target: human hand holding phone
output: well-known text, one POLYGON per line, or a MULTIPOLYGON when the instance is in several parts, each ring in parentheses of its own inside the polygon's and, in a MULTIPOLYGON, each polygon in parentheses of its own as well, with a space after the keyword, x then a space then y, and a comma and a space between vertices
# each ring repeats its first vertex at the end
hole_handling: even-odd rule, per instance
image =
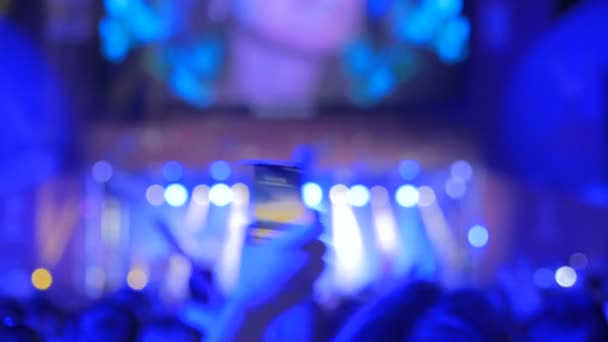
POLYGON ((312 296, 314 283, 325 267, 323 259, 326 247, 318 238, 324 230, 317 212, 309 212, 314 219, 311 224, 290 224, 288 229, 284 229, 282 234, 276 238, 262 243, 247 243, 242 251, 240 274, 238 284, 223 314, 216 337, 211 341, 260 341, 264 339, 264 335, 271 322, 284 312, 312 296))

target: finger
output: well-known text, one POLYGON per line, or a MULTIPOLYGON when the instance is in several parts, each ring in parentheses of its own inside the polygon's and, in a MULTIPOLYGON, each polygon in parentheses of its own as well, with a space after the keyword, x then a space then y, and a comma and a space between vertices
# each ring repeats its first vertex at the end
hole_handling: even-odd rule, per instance
POLYGON ((308 257, 313 258, 323 258, 327 250, 326 244, 323 242, 317 239, 303 245, 300 249, 308 255, 308 257))

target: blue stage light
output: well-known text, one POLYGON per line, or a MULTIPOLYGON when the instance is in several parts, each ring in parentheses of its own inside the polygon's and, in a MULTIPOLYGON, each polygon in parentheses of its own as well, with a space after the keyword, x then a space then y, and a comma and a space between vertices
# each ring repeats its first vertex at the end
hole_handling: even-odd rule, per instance
POLYGON ((410 181, 415 179, 420 173, 421 169, 420 165, 417 161, 413 160, 403 160, 399 165, 399 173, 402 179, 410 181))
POLYGON ((227 184, 219 183, 214 185, 213 185, 209 191, 209 199, 211 203, 217 206, 226 206, 231 202, 232 198, 232 192, 231 188, 226 185, 227 184))
POLYGON ((190 59, 190 63, 195 71, 202 77, 211 79, 217 76, 221 70, 221 63, 223 56, 223 48, 221 39, 210 38, 201 42, 194 47, 190 59))
POLYGON ((459 15, 463 9, 463 0, 430 0, 435 4, 433 4, 437 11, 442 15, 446 17, 450 17, 459 15))
POLYGON ((102 53, 107 59, 113 62, 120 62, 125 58, 129 51, 131 44, 131 40, 128 32, 125 26, 117 20, 105 18, 99 23, 99 33, 102 39, 102 53))
POLYGON ((577 275, 576 271, 572 268, 568 266, 563 266, 558 269, 555 273, 555 280, 560 287, 567 288, 574 286, 577 280, 577 275))
POLYGON ((103 183, 109 181, 113 174, 113 170, 112 166, 109 162, 101 160, 95 163, 92 168, 92 175, 93 179, 97 182, 103 183))
POLYGON ((370 70, 373 65, 374 59, 374 52, 371 46, 365 42, 359 41, 352 44, 347 48, 345 56, 346 61, 346 65, 354 75, 356 77, 366 73, 370 70))
POLYGON ((179 180, 182 177, 183 173, 183 169, 182 165, 178 162, 174 161, 171 161, 164 164, 162 170, 163 175, 165 179, 171 182, 179 180))
POLYGON ((466 181, 470 180, 473 175, 473 169, 471 165, 471 164, 466 161, 462 160, 461 160, 454 162, 451 167, 451 173, 452 177, 459 180, 466 181))
POLYGON ((225 161, 216 161, 212 163, 209 167, 209 172, 212 178, 217 181, 223 181, 227 180, 230 176, 232 171, 231 172, 231 167, 229 163, 225 161))
POLYGON ((104 3, 105 10, 108 15, 115 17, 124 16, 128 16, 130 7, 132 4, 133 0, 105 0, 104 3))
POLYGON ((182 185, 177 183, 175 183, 168 186, 167 187, 164 194, 165 200, 170 206, 177 207, 183 206, 187 202, 188 198, 188 192, 186 188, 182 185))
POLYGON ((373 99, 377 99, 385 97, 389 95, 395 88, 397 84, 397 80, 395 75, 388 64, 389 63, 385 63, 372 72, 369 81, 367 91, 369 96, 373 99))
POLYGON ((194 106, 199 107, 204 107, 209 105, 213 100, 213 93, 211 88, 209 85, 198 79, 196 75, 182 66, 177 66, 170 77, 169 84, 174 93, 185 101, 194 106))
POLYGON ((468 46, 467 46, 470 36, 470 24, 467 18, 462 17, 458 17, 448 21, 438 38, 435 44, 436 49, 439 56, 445 63, 455 63, 460 61, 466 57, 467 50, 468 46))
POLYGON ((360 185, 353 185, 349 190, 348 196, 350 204, 355 207, 362 207, 368 204, 370 197, 370 193, 366 186, 360 185))
POLYGON ((321 188, 318 184, 309 182, 302 185, 302 197, 305 205, 312 208, 316 207, 321 204, 323 197, 323 193, 321 188))
POLYGON ((411 185, 403 185, 398 188, 395 194, 395 199, 397 203, 401 206, 406 207, 413 207, 418 203, 419 199, 419 192, 417 188, 411 185))
POLYGON ((468 240, 471 246, 478 248, 481 248, 486 246, 488 242, 489 238, 489 234, 487 228, 483 226, 479 225, 474 225, 469 229, 468 234, 468 240))
POLYGON ((424 44, 430 42, 437 30, 437 21, 438 19, 435 12, 430 9, 421 7, 408 17, 405 17, 399 22, 397 31, 399 36, 412 43, 419 44, 424 44))

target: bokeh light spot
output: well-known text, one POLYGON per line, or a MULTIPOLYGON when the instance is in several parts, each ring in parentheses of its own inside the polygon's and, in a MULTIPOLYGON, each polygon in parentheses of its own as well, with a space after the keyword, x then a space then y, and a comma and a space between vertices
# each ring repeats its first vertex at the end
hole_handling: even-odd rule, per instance
POLYGON ((217 206, 225 206, 229 204, 232 200, 232 192, 230 187, 223 183, 219 183, 212 186, 209 192, 209 198, 212 203, 217 206))
POLYGON ((564 288, 569 288, 575 285, 577 280, 577 276, 576 271, 572 268, 568 266, 563 266, 558 269, 555 273, 555 280, 558 284, 560 286, 564 288))
POLYGON ((156 206, 160 206, 164 204, 165 200, 164 194, 165 192, 164 188, 160 185, 156 184, 148 187, 146 191, 146 199, 150 205, 156 206))
POLYGON ((302 187, 302 198, 306 206, 312 208, 316 207, 322 203, 323 197, 323 193, 321 188, 317 183, 307 182, 302 187))
POLYGON ((177 183, 175 183, 168 186, 165 190, 164 194, 165 200, 170 206, 177 207, 183 206, 187 202, 188 198, 188 192, 186 188, 182 185, 177 183))
POLYGON ((488 242, 489 238, 489 234, 487 228, 483 226, 479 225, 474 225, 469 229, 468 234, 468 240, 471 246, 478 248, 481 248, 486 246, 488 242))
POLYGON ((419 192, 417 188, 411 185, 403 185, 398 188, 395 194, 395 199, 398 204, 404 207, 412 207, 418 204, 420 198, 419 196, 419 192))
POLYGON ((31 281, 33 286, 38 290, 43 291, 48 290, 51 286, 53 282, 53 278, 51 274, 47 269, 43 268, 39 268, 34 270, 31 276, 31 281))
POLYGON ((137 291, 143 290, 147 286, 148 282, 148 275, 143 269, 137 268, 133 268, 128 272, 127 279, 127 283, 130 288, 137 291))
POLYGON ((370 194, 368 188, 362 185, 354 185, 349 189, 348 196, 349 201, 352 206, 358 207, 362 207, 368 204, 370 198, 370 194))

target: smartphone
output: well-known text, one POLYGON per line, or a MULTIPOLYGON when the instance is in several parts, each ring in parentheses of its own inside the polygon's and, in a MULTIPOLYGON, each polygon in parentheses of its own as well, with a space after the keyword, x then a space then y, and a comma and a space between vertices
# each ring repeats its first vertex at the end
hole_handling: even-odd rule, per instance
POLYGON ((248 231, 248 241, 257 243, 278 237, 284 231, 295 224, 306 224, 310 219, 307 215, 307 211, 301 196, 302 174, 302 169, 293 165, 269 163, 254 163, 253 168, 252 195, 252 212, 253 224, 248 231))

